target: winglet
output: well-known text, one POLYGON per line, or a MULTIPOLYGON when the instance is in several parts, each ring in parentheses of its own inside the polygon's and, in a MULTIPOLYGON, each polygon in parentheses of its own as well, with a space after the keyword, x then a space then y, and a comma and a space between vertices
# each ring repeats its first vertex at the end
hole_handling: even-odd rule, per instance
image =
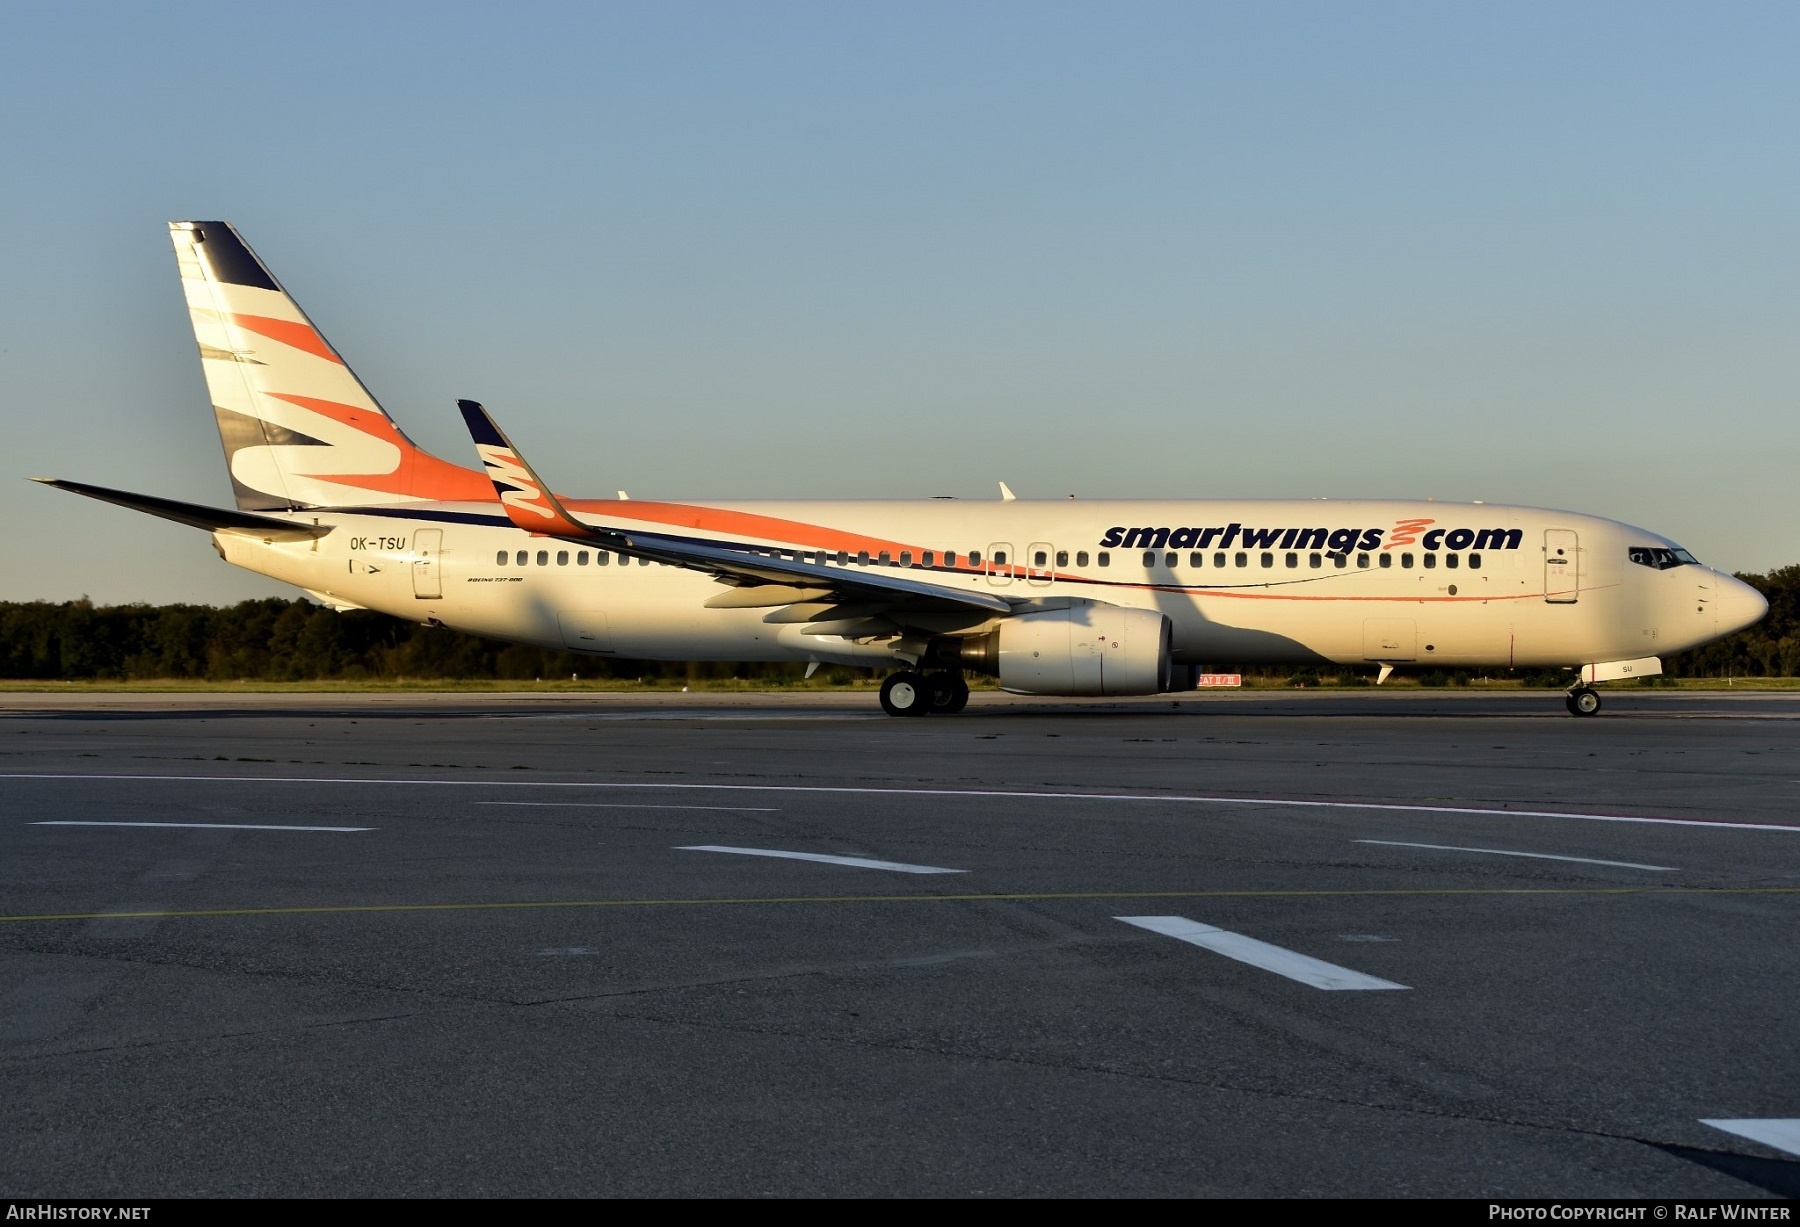
POLYGON ((1006 482, 1000 480, 999 485, 1002 501, 1016 501, 1016 496, 1006 482))
POLYGON ((468 400, 459 400, 458 404, 474 442, 476 451, 514 527, 536 534, 584 539, 615 536, 584 524, 574 518, 513 446, 481 404, 468 400))

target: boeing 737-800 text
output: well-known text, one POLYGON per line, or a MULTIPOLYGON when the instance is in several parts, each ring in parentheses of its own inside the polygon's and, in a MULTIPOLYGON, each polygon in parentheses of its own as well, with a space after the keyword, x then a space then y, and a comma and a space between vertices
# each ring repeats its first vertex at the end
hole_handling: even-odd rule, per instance
POLYGON ((969 697, 965 673, 992 675, 1008 691, 1040 695, 1144 695, 1191 688, 1203 662, 1366 665, 1387 673, 1407 666, 1570 668, 1569 710, 1591 716, 1600 706, 1594 683, 1661 672, 1661 658, 1752 625, 1767 609, 1761 594, 1654 533, 1591 515, 1511 506, 1392 501, 1058 501, 998 500, 687 502, 558 498, 477 403, 460 403, 483 470, 460 467, 426 453, 404 435, 231 225, 197 220, 169 227, 236 499, 231 511, 66 481, 49 484, 206 529, 224 560, 297 586, 336 609, 366 608, 421 622, 600 657, 830 663, 888 670, 880 700, 892 715, 959 711, 969 697))

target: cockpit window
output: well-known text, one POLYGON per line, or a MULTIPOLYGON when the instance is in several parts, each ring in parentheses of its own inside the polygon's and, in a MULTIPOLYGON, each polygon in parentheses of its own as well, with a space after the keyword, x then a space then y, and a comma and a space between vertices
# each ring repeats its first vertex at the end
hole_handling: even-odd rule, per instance
POLYGON ((1698 560, 1687 551, 1678 547, 1673 548, 1633 546, 1628 548, 1628 559, 1633 563, 1659 570, 1666 570, 1685 565, 1698 565, 1698 560))

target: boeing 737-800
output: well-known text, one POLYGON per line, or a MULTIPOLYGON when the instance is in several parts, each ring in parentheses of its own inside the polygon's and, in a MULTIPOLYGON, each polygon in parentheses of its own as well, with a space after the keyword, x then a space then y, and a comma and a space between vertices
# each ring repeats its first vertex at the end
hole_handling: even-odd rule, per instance
POLYGON ((1669 538, 1597 516, 1511 506, 1406 501, 1048 501, 1002 500, 690 502, 558 498, 477 403, 460 403, 483 469, 449 464, 411 443, 230 224, 191 220, 169 228, 235 495, 233 511, 54 479, 49 484, 205 529, 225 561, 300 587, 323 603, 600 657, 829 663, 887 670, 880 701, 894 716, 959 711, 968 699, 967 672, 994 676, 1004 690, 1031 695, 1146 695, 1191 688, 1202 662, 1369 666, 1386 676, 1404 667, 1569 668, 1568 710, 1590 716, 1600 707, 1593 683, 1661 673, 1661 658, 1753 625, 1768 608, 1755 589, 1698 561, 1669 538))

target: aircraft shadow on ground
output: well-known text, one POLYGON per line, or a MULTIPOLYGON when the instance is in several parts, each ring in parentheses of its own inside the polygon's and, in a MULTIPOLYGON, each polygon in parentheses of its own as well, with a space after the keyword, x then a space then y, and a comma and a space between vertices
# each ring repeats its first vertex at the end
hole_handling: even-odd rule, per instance
POLYGON ((1788 1198, 1800 1198, 1800 1161, 1774 1159, 1660 1143, 1651 1143, 1666 1153, 1707 1167, 1780 1196, 1788 1198))

